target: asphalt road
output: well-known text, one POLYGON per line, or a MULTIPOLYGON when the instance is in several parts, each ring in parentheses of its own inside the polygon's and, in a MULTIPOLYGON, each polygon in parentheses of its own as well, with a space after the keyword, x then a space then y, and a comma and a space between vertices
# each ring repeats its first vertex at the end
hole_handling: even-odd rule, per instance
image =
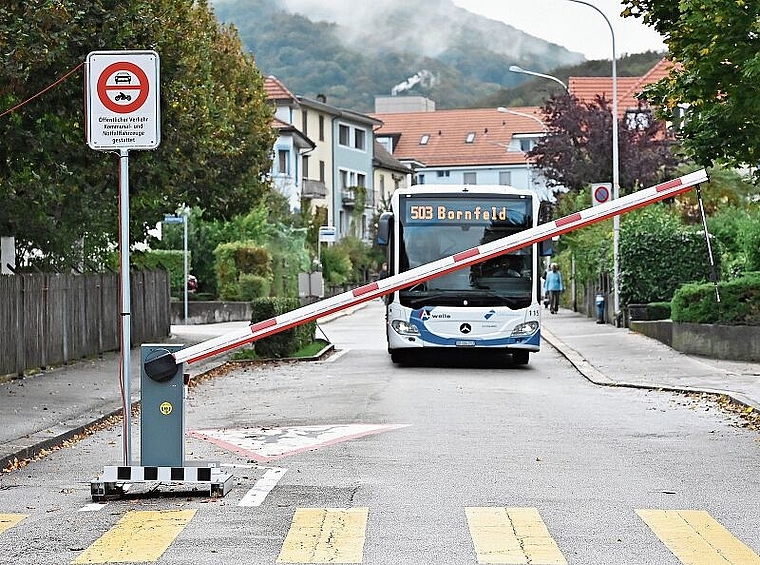
MULTIPOLYGON (((13 515, 18 523, 0 535, 1 562, 44 565, 74 562, 113 562, 132 543, 126 537, 111 543, 120 550, 108 557, 98 557, 91 545, 127 515, 142 517, 147 510, 187 519, 156 562, 174 564, 298 562, 298 549, 328 531, 323 554, 313 549, 307 559, 389 565, 466 564, 491 562, 596 565, 675 565, 688 562, 671 551, 644 519, 644 510, 701 511, 727 529, 729 545, 740 539, 747 551, 730 564, 753 565, 760 551, 760 476, 757 472, 759 439, 712 405, 671 393, 595 387, 577 374, 567 361, 547 346, 526 366, 510 367, 498 359, 478 359, 475 367, 438 357, 425 366, 393 367, 385 350, 381 302, 373 302, 365 308, 324 325, 323 331, 337 346, 337 353, 320 362, 249 365, 204 381, 191 390, 186 406, 188 458, 233 465, 235 487, 221 500, 161 487, 158 493, 143 492, 91 508, 88 483, 106 466, 120 463, 120 427, 106 429, 0 480, 0 532, 13 515), (505 549, 493 546, 510 533, 494 522, 480 530, 478 520, 493 520, 494 509, 509 517, 507 530, 528 529, 515 550, 524 560, 504 561, 505 549), (534 543, 548 549, 541 556, 523 557, 534 543)), ((169 526, 153 524, 139 535, 157 544, 169 526)))

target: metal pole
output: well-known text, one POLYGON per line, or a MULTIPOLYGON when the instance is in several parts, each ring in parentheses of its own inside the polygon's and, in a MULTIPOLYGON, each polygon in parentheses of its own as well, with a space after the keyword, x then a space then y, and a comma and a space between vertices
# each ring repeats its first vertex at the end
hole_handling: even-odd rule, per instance
POLYGON ((185 208, 183 215, 184 239, 184 245, 183 249, 184 253, 184 324, 188 326, 188 281, 189 277, 188 264, 188 220, 187 211, 185 208))
POLYGON ((517 65, 511 65, 508 70, 511 72, 535 76, 551 80, 560 84, 565 92, 568 92, 568 87, 563 81, 558 78, 551 75, 541 73, 524 69, 517 65))
POLYGON ((131 346, 131 306, 129 238, 129 172, 128 149, 120 149, 119 208, 120 229, 119 236, 121 313, 120 317, 121 329, 121 372, 123 396, 123 440, 124 466, 130 466, 132 459, 131 428, 130 356, 131 346))
MULTIPOLYGON (((592 4, 583 0, 567 0, 588 6, 597 11, 604 19, 610 29, 612 41, 612 169, 613 183, 612 200, 619 198, 619 164, 618 119, 618 104, 616 58, 616 46, 614 30, 610 21, 600 9, 592 4)), ((620 221, 619 215, 614 215, 613 220, 613 298, 615 325, 620 324, 619 281, 619 243, 620 221)))

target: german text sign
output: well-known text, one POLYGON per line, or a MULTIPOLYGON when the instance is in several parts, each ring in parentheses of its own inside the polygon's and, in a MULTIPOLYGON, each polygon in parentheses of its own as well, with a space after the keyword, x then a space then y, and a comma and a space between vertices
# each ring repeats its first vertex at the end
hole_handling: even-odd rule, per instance
POLYGON ((160 66, 158 54, 154 51, 96 51, 88 54, 86 69, 86 93, 87 144, 95 150, 123 149, 132 150, 141 149, 154 149, 160 144, 160 115, 159 92, 160 66))

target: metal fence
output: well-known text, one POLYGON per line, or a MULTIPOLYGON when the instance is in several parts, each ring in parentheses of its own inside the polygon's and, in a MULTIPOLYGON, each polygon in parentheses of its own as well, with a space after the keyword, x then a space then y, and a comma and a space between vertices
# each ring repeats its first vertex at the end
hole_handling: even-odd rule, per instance
MULTIPOLYGON (((100 274, 25 274, 0 276, 0 375, 21 374, 30 369, 49 367, 119 349, 120 283, 118 273, 100 274)), ((133 345, 168 336, 170 332, 170 297, 169 274, 164 270, 135 272, 131 274, 131 336, 133 345)))

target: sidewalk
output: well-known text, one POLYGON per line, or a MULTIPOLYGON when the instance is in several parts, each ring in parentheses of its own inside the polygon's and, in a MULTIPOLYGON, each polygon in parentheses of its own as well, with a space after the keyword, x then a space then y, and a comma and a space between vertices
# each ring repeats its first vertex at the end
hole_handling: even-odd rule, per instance
POLYGON ((728 361, 687 355, 677 351, 658 341, 625 328, 618 328, 605 324, 597 324, 595 320, 568 310, 561 310, 554 316, 544 309, 542 337, 572 363, 591 382, 600 385, 697 392, 705 392, 728 395, 737 402, 760 411, 760 363, 728 361))
MULTIPOLYGON (((760 363, 744 363, 698 358, 679 353, 657 341, 623 328, 596 324, 594 320, 567 310, 561 310, 556 316, 544 311, 543 340, 559 351, 590 381, 600 385, 718 393, 728 395, 737 401, 760 411, 760 363)), ((79 434, 87 427, 119 414, 122 406, 119 383, 120 360, 117 353, 109 353, 101 359, 85 360, 21 379, 0 383, 0 471, 16 460, 30 458, 79 434)), ((163 342, 190 345, 248 326, 247 321, 193 326, 172 326, 172 335, 163 342)), ((131 353, 131 374, 132 402, 139 400, 139 347, 131 353)), ((191 375, 198 375, 223 363, 227 357, 219 356, 191 367, 191 375)))

